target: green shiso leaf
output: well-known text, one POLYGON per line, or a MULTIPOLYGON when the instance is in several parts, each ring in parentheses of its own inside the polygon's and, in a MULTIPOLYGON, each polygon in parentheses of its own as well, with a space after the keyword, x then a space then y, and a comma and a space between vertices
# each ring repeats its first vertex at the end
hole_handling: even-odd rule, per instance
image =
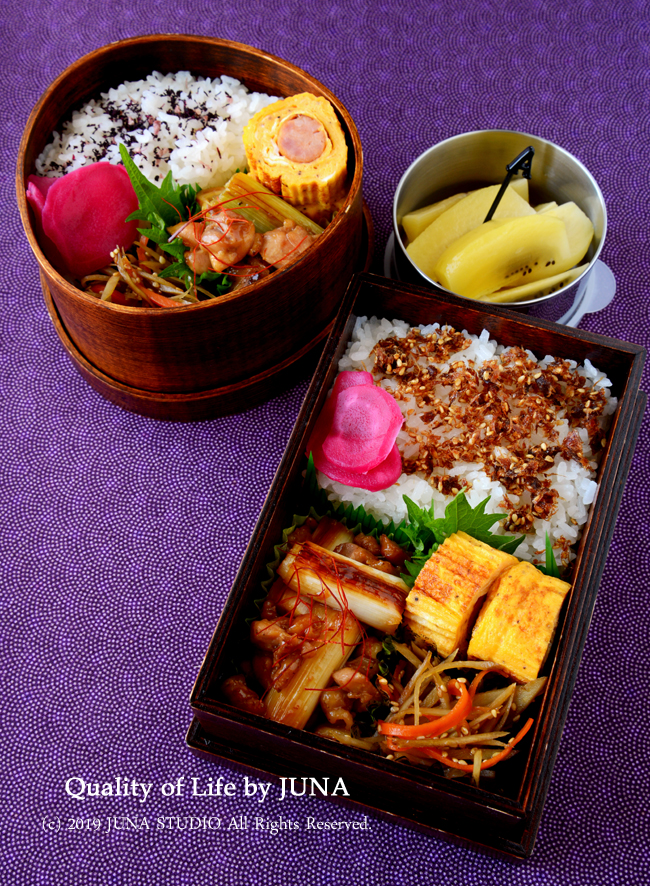
POLYGON ((473 508, 468 503, 465 495, 462 491, 447 505, 444 517, 435 518, 433 503, 428 510, 420 507, 407 496, 403 496, 407 511, 407 519, 396 525, 392 521, 387 525, 366 512, 362 505, 356 508, 330 502, 325 491, 319 486, 312 454, 310 452, 305 475, 304 487, 308 500, 321 515, 326 514, 346 524, 351 531, 360 531, 377 537, 383 532, 398 543, 411 551, 411 559, 405 563, 405 572, 401 577, 410 588, 425 563, 444 540, 460 530, 494 548, 513 554, 525 536, 498 535, 491 532, 489 528, 507 516, 485 513, 485 508, 489 500, 489 496, 473 508))
POLYGON ((169 242, 168 227, 190 219, 200 211, 196 198, 198 189, 192 185, 179 186, 174 183, 171 172, 167 174, 159 187, 150 182, 143 174, 128 153, 124 145, 119 144, 120 155, 129 176, 139 202, 139 208, 129 216, 129 220, 141 220, 149 223, 150 227, 138 228, 139 233, 144 234, 155 243, 165 252, 177 260, 166 268, 157 272, 160 278, 173 277, 181 279, 188 290, 196 284, 205 288, 214 294, 220 295, 230 290, 233 282, 220 272, 209 271, 196 276, 183 259, 187 248, 181 239, 177 238, 169 242))
POLYGON ((175 277, 182 278, 187 273, 188 269, 184 261, 181 260, 176 262, 157 272, 159 277, 163 278, 170 277, 175 277))
POLYGON ((185 216, 188 206, 195 203, 196 191, 192 186, 175 186, 170 171, 159 187, 148 180, 141 171, 130 156, 124 145, 120 143, 119 148, 122 161, 129 176, 139 202, 139 209, 134 212, 131 217, 150 221, 154 227, 164 228, 185 220, 185 216))
POLYGON ((494 548, 513 554, 525 536, 506 536, 493 534, 489 529, 494 523, 504 519, 506 515, 486 514, 485 509, 489 496, 472 509, 467 500, 465 495, 462 491, 447 505, 444 517, 438 518, 434 517, 434 504, 428 509, 421 508, 404 495, 409 521, 404 530, 410 541, 414 552, 410 562, 405 563, 406 573, 401 576, 408 586, 412 587, 417 576, 426 562, 444 540, 460 530, 494 548))

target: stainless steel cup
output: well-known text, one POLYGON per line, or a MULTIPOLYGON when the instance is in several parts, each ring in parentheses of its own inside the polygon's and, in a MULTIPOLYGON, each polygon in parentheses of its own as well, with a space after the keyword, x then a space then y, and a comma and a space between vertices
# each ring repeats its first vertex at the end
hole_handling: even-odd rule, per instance
POLYGON ((404 276, 442 292, 449 292, 420 271, 412 262, 406 251, 401 219, 407 213, 459 191, 502 182, 506 174, 506 165, 531 144, 535 150, 530 187, 538 202, 554 200, 559 204, 574 201, 594 224, 595 235, 586 257, 589 265, 579 277, 555 292, 531 300, 509 303, 504 306, 522 310, 556 321, 584 296, 589 278, 603 246, 607 225, 606 209, 602 194, 595 180, 581 162, 565 150, 546 140, 532 135, 506 130, 484 130, 461 134, 436 144, 417 158, 404 173, 397 187, 393 204, 396 262, 408 272, 404 276))

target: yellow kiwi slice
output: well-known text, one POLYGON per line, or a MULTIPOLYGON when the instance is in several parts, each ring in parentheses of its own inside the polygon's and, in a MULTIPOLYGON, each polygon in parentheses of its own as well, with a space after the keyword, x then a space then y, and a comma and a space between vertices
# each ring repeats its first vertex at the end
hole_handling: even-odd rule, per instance
MULTIPOLYGON (((427 276, 436 279, 436 267, 440 258, 447 248, 458 239, 482 224, 499 190, 500 185, 494 185, 471 192, 445 211, 428 226, 407 248, 408 255, 418 268, 427 276)), ((535 216, 534 210, 511 185, 506 190, 496 210, 494 219, 535 216)))
POLYGON ((549 210, 554 209, 558 207, 557 201, 551 201, 545 203, 539 204, 534 207, 536 212, 545 212, 549 210))
POLYGON ((565 225, 569 242, 569 247, 571 259, 571 267, 583 259, 594 236, 594 227, 587 215, 573 202, 567 202, 555 208, 546 210, 544 214, 548 216, 560 219, 565 225))
POLYGON ((571 260, 567 230, 563 220, 548 212, 529 216, 489 221, 460 237, 445 250, 435 267, 435 275, 442 285, 453 292, 471 298, 479 299, 488 294, 504 288, 532 282, 569 269, 576 262, 571 260))
POLYGON ((572 282, 586 270, 588 263, 579 266, 547 278, 535 281, 519 286, 501 290, 485 295, 483 300, 493 303, 508 303, 527 300, 551 293, 572 282))
POLYGON ((524 177, 510 179, 509 186, 513 188, 528 204, 529 202, 529 180, 524 177))
MULTIPOLYGON (((414 240, 437 218, 448 209, 467 196, 467 191, 453 195, 447 198, 413 211, 403 216, 401 222, 409 243, 414 240)), ((524 178, 515 178, 509 184, 527 203, 529 200, 529 193, 528 180, 524 178)))
POLYGON ((401 222, 409 242, 413 241, 427 227, 439 216, 453 205, 461 200, 467 195, 463 192, 413 211, 403 216, 401 222))

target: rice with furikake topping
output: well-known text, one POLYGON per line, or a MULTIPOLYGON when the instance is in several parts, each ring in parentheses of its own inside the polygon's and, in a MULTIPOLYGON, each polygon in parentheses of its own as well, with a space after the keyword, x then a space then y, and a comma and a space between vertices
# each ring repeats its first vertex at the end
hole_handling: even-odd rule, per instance
POLYGON ((126 82, 110 90, 72 114, 35 162, 38 175, 57 177, 69 171, 100 161, 121 163, 118 145, 122 142, 145 176, 152 182, 160 182, 170 169, 175 182, 204 188, 222 186, 237 169, 246 166, 242 137, 244 126, 256 112, 278 98, 261 93, 249 92, 243 84, 229 76, 210 78, 193 77, 188 71, 165 75, 154 72, 143 80, 126 82))
POLYGON ((462 489, 473 508, 489 495, 487 512, 508 514, 492 532, 525 533, 525 539, 516 551, 519 558, 544 563, 546 531, 553 542, 557 558, 566 564, 575 557, 574 547, 579 538, 597 489, 596 477, 598 462, 617 401, 611 394, 611 382, 588 361, 580 367, 575 361, 536 356, 524 348, 499 346, 485 330, 478 336, 437 324, 414 328, 401 321, 359 317, 339 369, 372 371, 375 380, 395 398, 406 419, 396 441, 402 457, 403 473, 393 486, 377 493, 345 486, 318 473, 319 482, 331 500, 359 505, 381 519, 399 521, 406 517, 404 494, 421 507, 435 506, 435 517, 441 517, 450 499, 462 489))

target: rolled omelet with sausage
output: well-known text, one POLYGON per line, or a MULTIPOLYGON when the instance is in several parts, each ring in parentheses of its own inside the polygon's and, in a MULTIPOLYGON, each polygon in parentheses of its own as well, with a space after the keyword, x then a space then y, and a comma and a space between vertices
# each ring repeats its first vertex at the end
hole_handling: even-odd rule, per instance
POLYGON ((250 171, 257 180, 311 217, 331 215, 344 195, 347 175, 347 147, 344 134, 331 104, 327 99, 307 93, 301 93, 271 104, 254 115, 244 129, 243 140, 250 171))

